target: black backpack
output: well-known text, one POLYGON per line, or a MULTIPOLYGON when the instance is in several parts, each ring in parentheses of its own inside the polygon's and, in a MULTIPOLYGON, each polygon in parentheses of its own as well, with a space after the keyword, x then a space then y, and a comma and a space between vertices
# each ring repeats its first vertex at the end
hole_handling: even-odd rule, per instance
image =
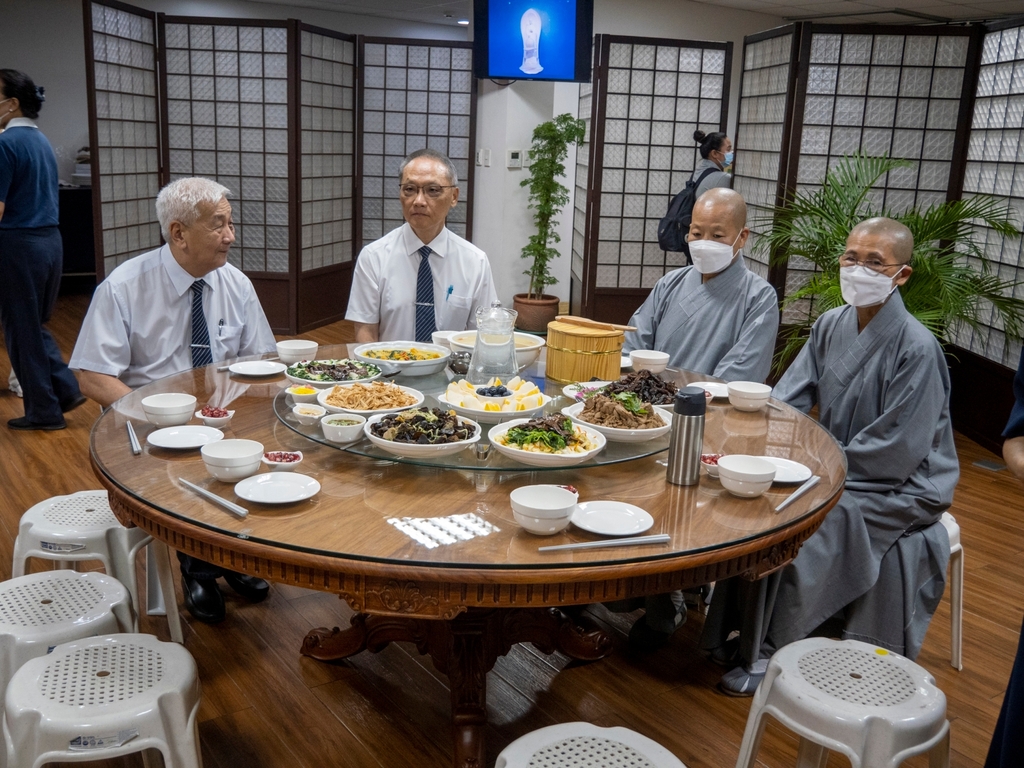
POLYGON ((666 215, 660 220, 658 228, 658 243, 663 251, 686 252, 688 263, 690 255, 686 239, 691 221, 693 208, 696 201, 696 191, 705 178, 717 170, 713 168, 704 171, 699 178, 687 181, 684 189, 674 196, 669 205, 666 215))

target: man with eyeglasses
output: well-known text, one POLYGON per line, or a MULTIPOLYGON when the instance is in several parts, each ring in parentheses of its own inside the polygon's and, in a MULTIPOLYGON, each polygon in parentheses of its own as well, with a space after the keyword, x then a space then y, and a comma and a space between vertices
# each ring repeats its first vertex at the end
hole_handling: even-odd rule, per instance
POLYGON ((790 565, 755 584, 734 578, 717 584, 702 642, 717 663, 738 665, 721 679, 721 690, 735 696, 753 696, 774 650, 816 633, 875 644, 914 659, 918 655, 929 621, 943 594, 950 542, 939 520, 951 503, 960 472, 949 415, 949 378, 943 352, 934 335, 908 313, 897 289, 910 278, 913 237, 907 226, 887 218, 872 218, 853 227, 840 263, 840 284, 846 306, 830 310, 816 319, 807 343, 775 388, 775 396, 806 413, 817 405, 819 421, 843 447, 848 466, 845 491, 790 565), (739 639, 726 641, 732 630, 740 630, 739 639))
POLYGON ((496 298, 489 262, 484 252, 445 227, 446 217, 458 202, 459 192, 456 168, 445 155, 432 149, 421 149, 409 155, 400 168, 399 194, 406 223, 362 249, 356 262, 346 317, 355 323, 355 340, 360 343, 400 340, 430 342, 432 332, 439 330, 464 330, 474 328, 477 307, 488 307, 496 298))
MULTIPOLYGON (((250 279, 226 260, 235 235, 228 189, 209 178, 182 178, 162 188, 156 200, 156 211, 166 245, 130 259, 111 272, 94 293, 68 366, 77 372, 82 393, 105 408, 136 388, 170 375, 223 360, 275 351, 277 344, 250 279)), ((225 601, 215 581, 221 575, 237 593, 253 603, 264 599, 270 590, 265 580, 229 571, 179 553, 186 607, 194 618, 210 624, 225 619, 225 601)))

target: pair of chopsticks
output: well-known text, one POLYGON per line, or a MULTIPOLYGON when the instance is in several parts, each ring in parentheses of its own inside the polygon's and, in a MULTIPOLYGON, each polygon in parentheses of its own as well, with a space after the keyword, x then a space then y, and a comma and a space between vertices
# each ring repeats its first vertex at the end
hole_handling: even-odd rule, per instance
POLYGON ((184 479, 179 477, 179 482, 192 490, 199 495, 233 513, 243 518, 248 515, 248 510, 213 493, 184 479))
POLYGON ((601 541, 568 544, 539 547, 538 552, 574 550, 590 549, 664 543, 670 542, 670 534, 655 534, 646 536, 631 537, 601 541))
POLYGON ((126 425, 131 448, 133 455, 140 455, 142 448, 135 432, 131 421, 127 419, 126 425))
POLYGON ((635 331, 636 327, 611 323, 606 323, 576 316, 565 316, 559 315, 554 319, 574 325, 598 328, 608 330, 635 331))
POLYGON ((815 486, 820 480, 819 476, 814 475, 806 481, 792 493, 776 506, 774 511, 777 513, 782 511, 786 507, 815 486))

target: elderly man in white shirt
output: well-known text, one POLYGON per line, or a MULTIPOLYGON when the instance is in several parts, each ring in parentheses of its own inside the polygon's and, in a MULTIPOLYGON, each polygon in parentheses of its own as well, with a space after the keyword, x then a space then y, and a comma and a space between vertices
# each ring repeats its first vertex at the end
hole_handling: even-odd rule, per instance
MULTIPOLYGON (((156 208, 166 245, 133 258, 118 267, 96 288, 68 367, 78 373, 81 391, 105 408, 135 388, 185 370, 231 358, 274 351, 276 342, 252 284, 242 272, 227 263, 227 254, 235 238, 228 189, 206 178, 184 178, 167 185, 157 197, 156 208)), ((187 609, 197 619, 211 624, 223 620, 226 606, 215 580, 221 575, 241 595, 254 602, 265 598, 270 587, 261 579, 231 572, 179 553, 187 609)))
POLYGON ((346 318, 354 322, 356 341, 360 343, 399 340, 429 342, 433 331, 474 329, 476 308, 489 306, 496 298, 490 267, 485 253, 446 228, 445 222, 448 212, 458 203, 459 193, 456 169, 446 156, 434 150, 423 149, 412 153, 404 161, 400 171, 400 198, 406 223, 363 249, 356 263, 346 318))

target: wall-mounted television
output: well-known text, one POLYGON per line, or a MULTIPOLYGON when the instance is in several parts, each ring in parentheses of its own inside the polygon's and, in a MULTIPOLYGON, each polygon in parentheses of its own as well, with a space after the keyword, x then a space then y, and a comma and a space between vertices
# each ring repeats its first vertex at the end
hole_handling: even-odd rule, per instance
POLYGON ((474 0, 474 75, 479 78, 525 80, 589 82, 591 78, 593 19, 593 0, 474 0))

